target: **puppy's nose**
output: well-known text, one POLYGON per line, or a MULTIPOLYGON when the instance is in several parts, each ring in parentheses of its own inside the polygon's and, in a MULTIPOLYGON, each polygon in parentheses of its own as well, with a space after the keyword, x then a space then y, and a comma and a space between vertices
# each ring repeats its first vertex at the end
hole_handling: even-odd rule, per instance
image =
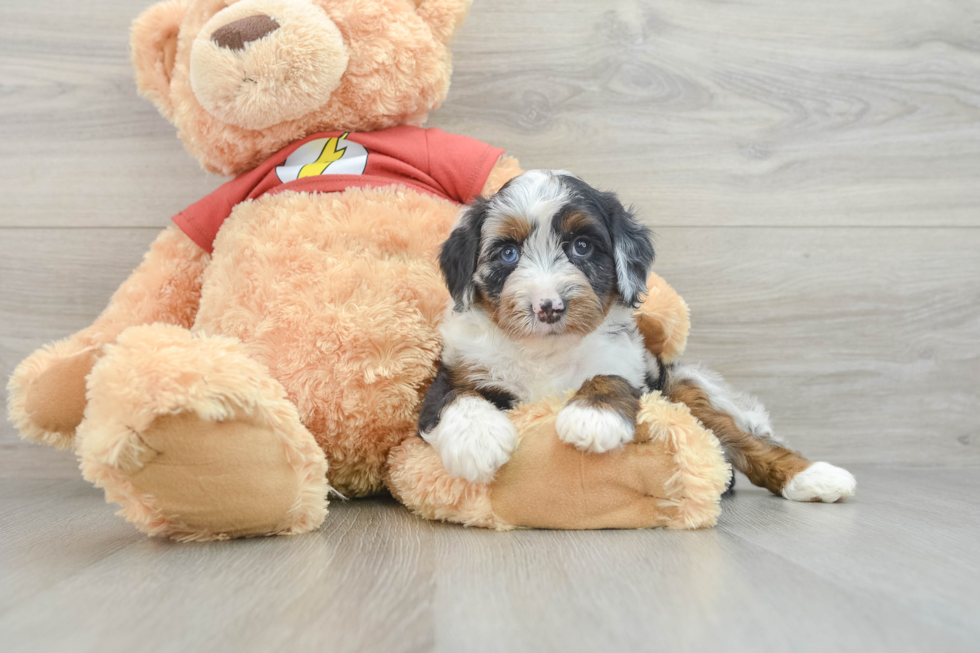
POLYGON ((279 28, 279 23, 271 17, 264 15, 256 15, 240 19, 215 30, 209 39, 220 47, 232 50, 243 50, 247 43, 258 40, 275 31, 279 28))
POLYGON ((535 312, 540 322, 553 323, 559 320, 564 312, 565 308, 561 299, 557 298, 554 299, 549 298, 540 300, 535 308, 535 312))

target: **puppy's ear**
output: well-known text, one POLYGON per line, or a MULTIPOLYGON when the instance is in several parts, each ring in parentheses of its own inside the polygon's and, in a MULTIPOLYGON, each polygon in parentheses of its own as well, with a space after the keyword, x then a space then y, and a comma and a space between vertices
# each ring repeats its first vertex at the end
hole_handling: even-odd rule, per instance
POLYGON ((440 265, 457 311, 468 308, 473 301, 475 289, 474 277, 479 257, 482 225, 486 218, 487 199, 480 197, 463 209, 455 227, 447 240, 443 245, 440 256, 440 265))
POLYGON ((640 302, 647 289, 646 281, 655 256, 650 230, 638 221, 632 211, 623 206, 614 193, 602 193, 602 203, 608 219, 613 243, 619 293, 626 305, 635 308, 640 302))

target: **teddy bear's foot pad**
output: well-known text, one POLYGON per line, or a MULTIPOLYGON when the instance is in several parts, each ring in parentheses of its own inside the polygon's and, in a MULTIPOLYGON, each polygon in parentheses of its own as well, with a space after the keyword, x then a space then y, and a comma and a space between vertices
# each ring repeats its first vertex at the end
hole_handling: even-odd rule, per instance
MULTIPOLYGON (((184 540, 209 540, 272 534, 306 532, 322 523, 322 515, 311 519, 302 506, 307 501, 304 475, 292 464, 279 436, 272 427, 243 420, 212 421, 189 412, 158 417, 145 429, 133 432, 128 455, 120 456, 115 466, 88 456, 82 457, 86 476, 105 489, 107 500, 122 505, 120 513, 144 532, 184 540)), ((313 488, 321 497, 325 489, 313 488)))
POLYGON ((278 532, 288 529, 290 511, 300 496, 300 480, 284 454, 274 431, 268 427, 241 421, 211 422, 191 413, 158 417, 150 427, 139 434, 142 464, 128 479, 133 488, 139 495, 149 499, 158 513, 166 517, 176 532, 223 535, 227 537, 278 532))
POLYGON ((260 535, 308 532, 319 526, 326 513, 326 459, 278 382, 271 378, 266 368, 248 357, 241 344, 234 339, 211 337, 164 324, 128 328, 95 366, 89 379, 89 404, 76 436, 83 476, 105 490, 107 500, 121 505, 120 513, 145 533, 183 540, 203 540, 260 535))

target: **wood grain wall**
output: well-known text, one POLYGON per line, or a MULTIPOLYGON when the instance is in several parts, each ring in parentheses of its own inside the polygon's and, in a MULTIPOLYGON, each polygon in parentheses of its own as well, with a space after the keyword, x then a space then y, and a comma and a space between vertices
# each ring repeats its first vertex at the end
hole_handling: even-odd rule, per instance
MULTIPOLYGON (((597 185, 618 191, 658 233, 658 271, 679 289, 694 309, 690 357, 719 369, 737 386, 759 394, 771 408, 777 430, 811 456, 849 463, 980 466, 980 39, 980 4, 972 0, 826 0, 817 4, 771 0, 559 1, 477 0, 456 45, 456 71, 450 97, 428 124, 504 146, 528 167, 566 167, 597 185)), ((0 4, 0 369, 4 377, 34 348, 89 324, 170 216, 217 186, 222 179, 203 174, 150 104, 137 98, 127 57, 127 28, 146 0, 38 1, 0 4)), ((7 423, 0 426, 0 471, 40 477, 76 474, 71 456, 21 444, 7 423)))

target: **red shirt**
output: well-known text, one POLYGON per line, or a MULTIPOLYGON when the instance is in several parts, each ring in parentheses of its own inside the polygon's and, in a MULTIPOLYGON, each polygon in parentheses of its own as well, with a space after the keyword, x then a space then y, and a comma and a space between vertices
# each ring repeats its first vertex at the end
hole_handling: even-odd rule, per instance
POLYGON ((397 185, 462 204, 479 195, 493 167, 504 151, 471 138, 446 133, 441 130, 403 126, 386 130, 364 133, 326 132, 311 135, 285 148, 256 168, 235 178, 172 218, 177 226, 210 254, 218 231, 236 205, 244 201, 285 191, 328 193, 340 192, 353 187, 380 187, 397 185))

